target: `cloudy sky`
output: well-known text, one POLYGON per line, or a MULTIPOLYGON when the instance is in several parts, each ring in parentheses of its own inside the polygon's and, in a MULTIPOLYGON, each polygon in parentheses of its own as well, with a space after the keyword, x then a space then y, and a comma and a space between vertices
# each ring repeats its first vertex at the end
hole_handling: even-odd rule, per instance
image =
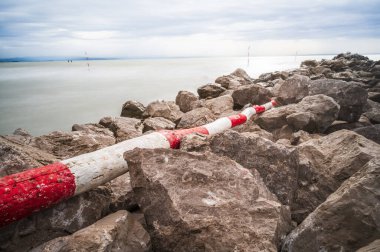
POLYGON ((247 54, 247 48, 251 45, 251 55, 280 55, 337 53, 345 51, 350 51, 366 54, 380 52, 380 0, 374 0, 286 0, 234 0, 230 1, 210 0, 118 0, 65 0, 61 1, 29 0, 0 0, 0 58, 32 56, 84 56, 85 50, 92 57, 171 57, 194 56, 241 56, 247 54))

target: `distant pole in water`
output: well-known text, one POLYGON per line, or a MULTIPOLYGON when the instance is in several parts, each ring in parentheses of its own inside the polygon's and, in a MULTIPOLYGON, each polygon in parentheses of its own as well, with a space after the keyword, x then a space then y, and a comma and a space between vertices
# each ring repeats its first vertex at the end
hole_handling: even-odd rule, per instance
POLYGON ((89 59, 87 54, 87 50, 86 52, 85 50, 86 60, 88 68, 88 71, 90 71, 90 67, 89 69, 90 66, 89 61, 88 63, 89 59))
POLYGON ((251 48, 250 44, 248 47, 247 60, 247 67, 249 67, 250 63, 250 46, 251 48))
POLYGON ((296 62, 298 54, 298 50, 297 52, 296 50, 295 57, 294 61, 296 62))

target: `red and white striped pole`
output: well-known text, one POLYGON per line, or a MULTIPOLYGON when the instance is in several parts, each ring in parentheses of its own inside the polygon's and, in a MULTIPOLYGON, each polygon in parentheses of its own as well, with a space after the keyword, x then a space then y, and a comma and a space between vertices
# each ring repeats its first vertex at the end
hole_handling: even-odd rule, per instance
POLYGON ((276 102, 273 100, 265 105, 249 107, 244 110, 239 114, 227 117, 220 118, 213 122, 199 127, 169 131, 170 130, 163 130, 124 141, 120 143, 92 152, 45 166, 32 169, 0 178, 0 227, 25 217, 32 213, 49 207, 63 200, 97 187, 123 174, 128 171, 128 167, 127 163, 123 158, 123 153, 136 147, 143 148, 178 148, 181 140, 185 136, 192 133, 200 133, 208 135, 216 134, 246 122, 252 116, 263 112, 276 106, 276 102))

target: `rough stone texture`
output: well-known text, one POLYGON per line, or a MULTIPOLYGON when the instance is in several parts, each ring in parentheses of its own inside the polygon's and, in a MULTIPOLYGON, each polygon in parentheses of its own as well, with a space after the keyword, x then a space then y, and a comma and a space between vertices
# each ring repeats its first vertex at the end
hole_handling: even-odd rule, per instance
POLYGON ((378 124, 376 125, 363 127, 354 129, 353 131, 379 144, 380 144, 380 124, 378 124))
POLYGON ((206 108, 197 108, 193 110, 186 113, 182 116, 181 120, 178 125, 178 128, 187 128, 199 126, 213 121, 217 118, 216 117, 212 112, 212 111, 206 108))
POLYGON ((224 95, 219 97, 203 101, 202 103, 201 101, 201 106, 205 107, 209 109, 216 115, 220 115, 226 112, 229 112, 233 110, 233 104, 234 106, 233 98, 229 95, 224 95))
POLYGON ((366 246, 361 248, 356 251, 357 252, 378 252, 380 249, 380 239, 377 239, 366 246))
POLYGON ((86 252, 91 251, 104 252, 113 251, 136 252, 151 251, 151 246, 149 234, 147 232, 139 222, 134 219, 133 215, 124 210, 109 215, 89 226, 76 232, 72 235, 56 238, 32 250, 31 252, 67 252, 71 251, 86 252))
POLYGON ((234 101, 234 106, 239 109, 250 103, 250 104, 261 105, 261 104, 269 102, 272 97, 273 96, 271 92, 263 87, 257 84, 253 84, 249 85, 245 85, 238 88, 232 93, 232 97, 234 101))
POLYGON ((298 190, 292 208, 292 217, 299 223, 341 185, 348 178, 380 153, 380 145, 377 144, 351 131, 345 130, 341 130, 321 138, 307 141, 297 147, 299 158, 298 190))
POLYGON ((28 145, 31 141, 33 137, 30 133, 25 130, 21 128, 19 128, 15 130, 12 135, 6 135, 3 137, 15 143, 23 145, 28 145))
POLYGON ((143 124, 144 128, 143 127, 143 132, 146 132, 150 130, 157 130, 164 129, 171 130, 175 128, 176 124, 169 120, 162 117, 155 117, 151 118, 148 118, 144 120, 143 124))
POLYGON ((220 84, 215 83, 213 84, 207 84, 198 88, 197 90, 198 94, 201 99, 212 98, 218 97, 221 93, 223 93, 226 89, 221 86, 220 84))
POLYGON ((380 193, 380 159, 377 158, 372 160, 345 182, 331 195, 293 231, 290 234, 286 239, 282 251, 307 251, 311 252, 324 251, 354 251, 366 245, 376 239, 380 239, 380 223, 379 219, 380 213, 379 203, 380 193))
POLYGON ((332 98, 325 95, 316 95, 303 98, 301 102, 284 106, 270 110, 260 115, 255 121, 260 127, 268 131, 272 131, 279 129, 288 124, 294 131, 303 130, 310 133, 319 132, 323 132, 334 122, 338 115, 339 111, 339 106, 332 98))
POLYGON ((100 124, 94 123, 91 123, 87 124, 74 124, 72 127, 72 131, 81 131, 92 134, 96 134, 108 136, 113 137, 113 132, 111 131, 107 128, 100 124))
POLYGON ((129 164, 131 176, 131 183, 139 203, 144 213, 152 240, 153 250, 158 251, 276 251, 282 237, 289 227, 289 214, 288 209, 280 204, 264 185, 258 173, 252 169, 252 173, 230 159, 209 153, 203 154, 164 149, 144 150, 136 149, 124 155, 129 164))
POLYGON ((372 101, 380 103, 380 92, 369 92, 368 95, 368 99, 372 100, 372 101))
POLYGON ((211 149, 214 153, 224 155, 231 158, 243 166, 251 170, 257 170, 260 174, 269 190, 276 195, 282 204, 289 205, 292 203, 295 191, 297 187, 297 177, 298 169, 296 153, 283 146, 261 137, 254 133, 240 133, 230 130, 216 135, 212 137, 210 145, 211 149))
POLYGON ((107 128, 111 130, 116 138, 116 142, 120 142, 125 140, 134 138, 142 135, 142 131, 143 127, 141 120, 133 118, 125 117, 104 117, 99 121, 99 125, 100 124, 107 128))
POLYGON ((195 108, 196 102, 198 101, 198 97, 194 94, 192 92, 184 91, 179 91, 176 97, 175 102, 179 107, 181 111, 185 113, 190 111, 195 108))
POLYGON ((262 129, 257 125, 253 122, 253 118, 252 117, 249 121, 244 124, 238 126, 231 129, 231 130, 236 131, 240 133, 249 132, 254 133, 261 137, 265 138, 271 141, 274 141, 274 137, 273 134, 267 131, 262 129))
POLYGON ((34 214, 19 221, 15 222, 0 229, 0 251, 19 252, 29 251, 33 247, 37 246, 54 238, 72 233, 91 224, 101 218, 108 211, 110 202, 111 195, 109 189, 105 187, 99 187, 99 188, 89 191, 64 201, 53 207, 34 214))
POLYGON ((315 60, 306 60, 301 63, 301 67, 316 67, 318 64, 319 63, 315 60))
POLYGON ((195 151, 200 152, 204 151, 209 150, 209 140, 207 136, 198 133, 194 133, 186 136, 182 139, 180 145, 180 149, 184 151, 195 151))
POLYGON ((283 82, 281 82, 274 86, 273 92, 275 97, 276 97, 276 101, 283 105, 300 102, 304 97, 308 96, 309 90, 309 86, 310 78, 309 78, 305 76, 298 75, 294 75, 283 82))
POLYGON ((52 155, 30 146, 27 146, 12 142, 1 136, 0 137, 0 177, 8 175, 26 170, 30 168, 42 166, 58 161, 55 156, 52 155))
POLYGON ((219 77, 215 80, 215 83, 221 84, 224 88, 230 89, 234 89, 242 85, 245 85, 252 84, 253 80, 243 69, 239 68, 232 73, 231 74, 219 77))
POLYGON ((157 101, 150 103, 147 107, 145 112, 144 113, 144 117, 162 117, 167 119, 177 124, 181 118, 183 114, 183 112, 181 112, 179 107, 174 102, 168 101, 157 101))
POLYGON ((140 119, 142 119, 145 109, 144 105, 139 102, 135 101, 128 101, 123 104, 121 113, 121 117, 130 117, 140 119))
POLYGON ((291 138, 289 139, 292 145, 298 145, 312 139, 318 139, 322 136, 318 134, 310 134, 307 132, 301 130, 292 134, 291 138))
POLYGON ((380 124, 380 103, 379 103, 369 100, 368 99, 367 104, 365 109, 366 111, 363 115, 369 119, 370 121, 371 122, 375 124, 380 124))
POLYGON ((347 82, 339 80, 325 79, 321 80, 315 80, 310 82, 309 91, 310 89, 309 95, 322 94, 332 97, 340 106, 340 109, 338 119, 350 122, 354 122, 358 120, 360 116, 364 111, 364 107, 366 104, 368 95, 366 90, 357 83, 353 82, 347 82))
POLYGON ((250 82, 253 80, 247 73, 246 71, 240 68, 238 68, 233 72, 232 71, 231 75, 244 79, 245 81, 249 83, 250 82))
POLYGON ((111 192, 111 195, 110 210, 114 212, 120 210, 124 210, 133 211, 137 209, 138 207, 136 200, 135 200, 132 188, 130 184, 130 173, 126 173, 112 180, 108 183, 106 184, 107 188, 109 188, 111 192))
POLYGON ((342 121, 336 120, 338 121, 335 121, 330 125, 324 133, 329 134, 339 130, 345 129, 349 130, 353 130, 357 128, 366 127, 364 126, 369 126, 372 124, 369 122, 361 122, 360 120, 357 122, 350 122, 342 121))

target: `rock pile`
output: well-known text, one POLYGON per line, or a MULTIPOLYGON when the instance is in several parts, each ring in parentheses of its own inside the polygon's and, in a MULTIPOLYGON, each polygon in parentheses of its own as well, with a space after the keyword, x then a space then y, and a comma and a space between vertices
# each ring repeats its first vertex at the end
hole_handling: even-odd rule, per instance
POLYGON ((106 184, 4 227, 0 228, 0 251, 7 251, 260 251, 375 251, 379 249, 380 231, 380 144, 380 61, 373 61, 359 54, 343 53, 330 60, 306 60, 299 69, 262 74, 255 80, 241 69, 217 78, 214 83, 203 85, 197 91, 198 95, 181 90, 174 101, 155 101, 146 106, 136 101, 127 101, 122 108, 121 117, 104 117, 99 122, 73 126, 71 132, 56 131, 36 138, 19 128, 13 135, 0 137, 0 177, 93 151, 156 130, 187 128, 203 125, 220 117, 234 114, 248 104, 263 104, 274 96, 281 106, 252 118, 246 124, 213 136, 197 134, 187 136, 181 141, 180 150, 160 149, 135 149, 123 154, 130 171, 106 184))

